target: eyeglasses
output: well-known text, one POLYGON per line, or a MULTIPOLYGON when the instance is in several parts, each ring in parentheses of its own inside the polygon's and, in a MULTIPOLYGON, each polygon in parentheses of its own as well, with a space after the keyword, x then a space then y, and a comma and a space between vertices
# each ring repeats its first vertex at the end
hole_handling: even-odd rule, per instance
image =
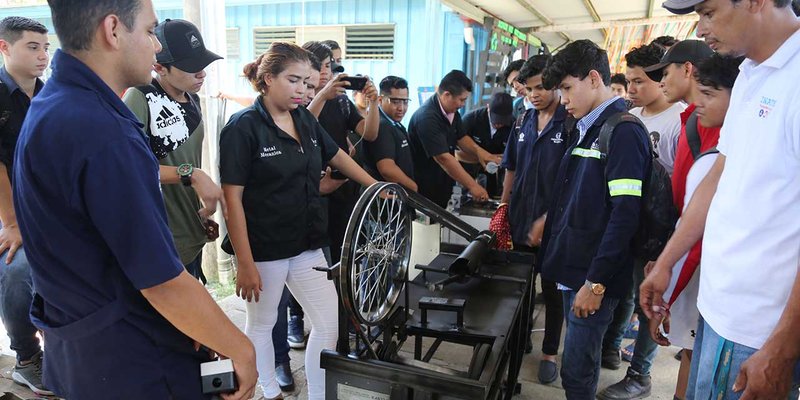
POLYGON ((395 98, 389 97, 388 99, 392 105, 408 105, 411 100, 407 98, 395 98))

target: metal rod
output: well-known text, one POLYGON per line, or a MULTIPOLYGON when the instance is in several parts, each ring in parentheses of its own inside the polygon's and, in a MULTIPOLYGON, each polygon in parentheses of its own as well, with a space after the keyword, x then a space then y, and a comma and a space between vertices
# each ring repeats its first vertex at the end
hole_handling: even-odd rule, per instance
POLYGON ((442 342, 442 338, 437 338, 426 353, 422 360, 422 361, 426 362, 430 362, 430 361, 442 342))

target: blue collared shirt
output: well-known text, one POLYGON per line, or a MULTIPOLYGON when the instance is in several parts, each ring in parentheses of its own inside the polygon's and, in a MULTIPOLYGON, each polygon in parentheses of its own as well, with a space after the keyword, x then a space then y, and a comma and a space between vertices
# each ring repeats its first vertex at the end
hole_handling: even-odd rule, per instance
MULTIPOLYGON (((615 96, 610 99, 602 103, 597 107, 578 121, 576 126, 579 131, 579 137, 578 142, 581 142, 589 129, 606 109, 606 108, 617 100, 620 96, 615 96)), ((557 284, 558 290, 573 290, 560 283, 557 284)))
POLYGON ((31 320, 48 336, 44 364, 44 384, 62 398, 94 398, 99 393, 122 393, 131 398, 201 398, 199 372, 202 354, 194 351, 192 340, 175 328, 148 303, 140 291, 170 281, 184 271, 173 242, 160 189, 158 164, 141 130, 142 125, 114 91, 84 63, 68 54, 58 50, 53 59, 53 76, 33 100, 16 148, 14 203, 36 291, 31 309, 31 320))
POLYGON ((578 121, 576 125, 578 129, 580 134, 578 142, 582 141, 586 133, 589 129, 606 109, 610 105, 616 101, 620 96, 615 96, 602 103, 597 107, 578 121))

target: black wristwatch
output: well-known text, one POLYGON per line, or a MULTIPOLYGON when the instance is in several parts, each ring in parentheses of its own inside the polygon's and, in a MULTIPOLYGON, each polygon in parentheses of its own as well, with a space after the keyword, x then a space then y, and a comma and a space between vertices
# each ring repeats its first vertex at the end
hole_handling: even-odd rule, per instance
POLYGON ((190 164, 182 164, 177 167, 177 172, 180 178, 181 182, 184 186, 190 187, 192 183, 191 179, 193 171, 193 166, 190 164))

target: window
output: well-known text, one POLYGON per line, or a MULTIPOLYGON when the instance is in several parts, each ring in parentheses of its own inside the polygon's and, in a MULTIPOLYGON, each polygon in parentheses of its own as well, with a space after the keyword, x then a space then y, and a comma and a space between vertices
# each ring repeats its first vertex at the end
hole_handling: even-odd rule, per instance
POLYGON ((395 24, 371 24, 369 25, 348 25, 345 29, 345 56, 348 59, 361 60, 392 60, 394 57, 394 48, 395 24))
POLYGON ((241 57, 240 44, 240 30, 237 26, 233 28, 226 28, 226 45, 227 49, 226 52, 227 58, 232 59, 237 59, 241 57))
POLYGON ((267 28, 254 28, 254 55, 256 58, 267 51, 267 50, 272 43, 278 41, 296 43, 297 39, 297 31, 296 27, 271 27, 267 28))

